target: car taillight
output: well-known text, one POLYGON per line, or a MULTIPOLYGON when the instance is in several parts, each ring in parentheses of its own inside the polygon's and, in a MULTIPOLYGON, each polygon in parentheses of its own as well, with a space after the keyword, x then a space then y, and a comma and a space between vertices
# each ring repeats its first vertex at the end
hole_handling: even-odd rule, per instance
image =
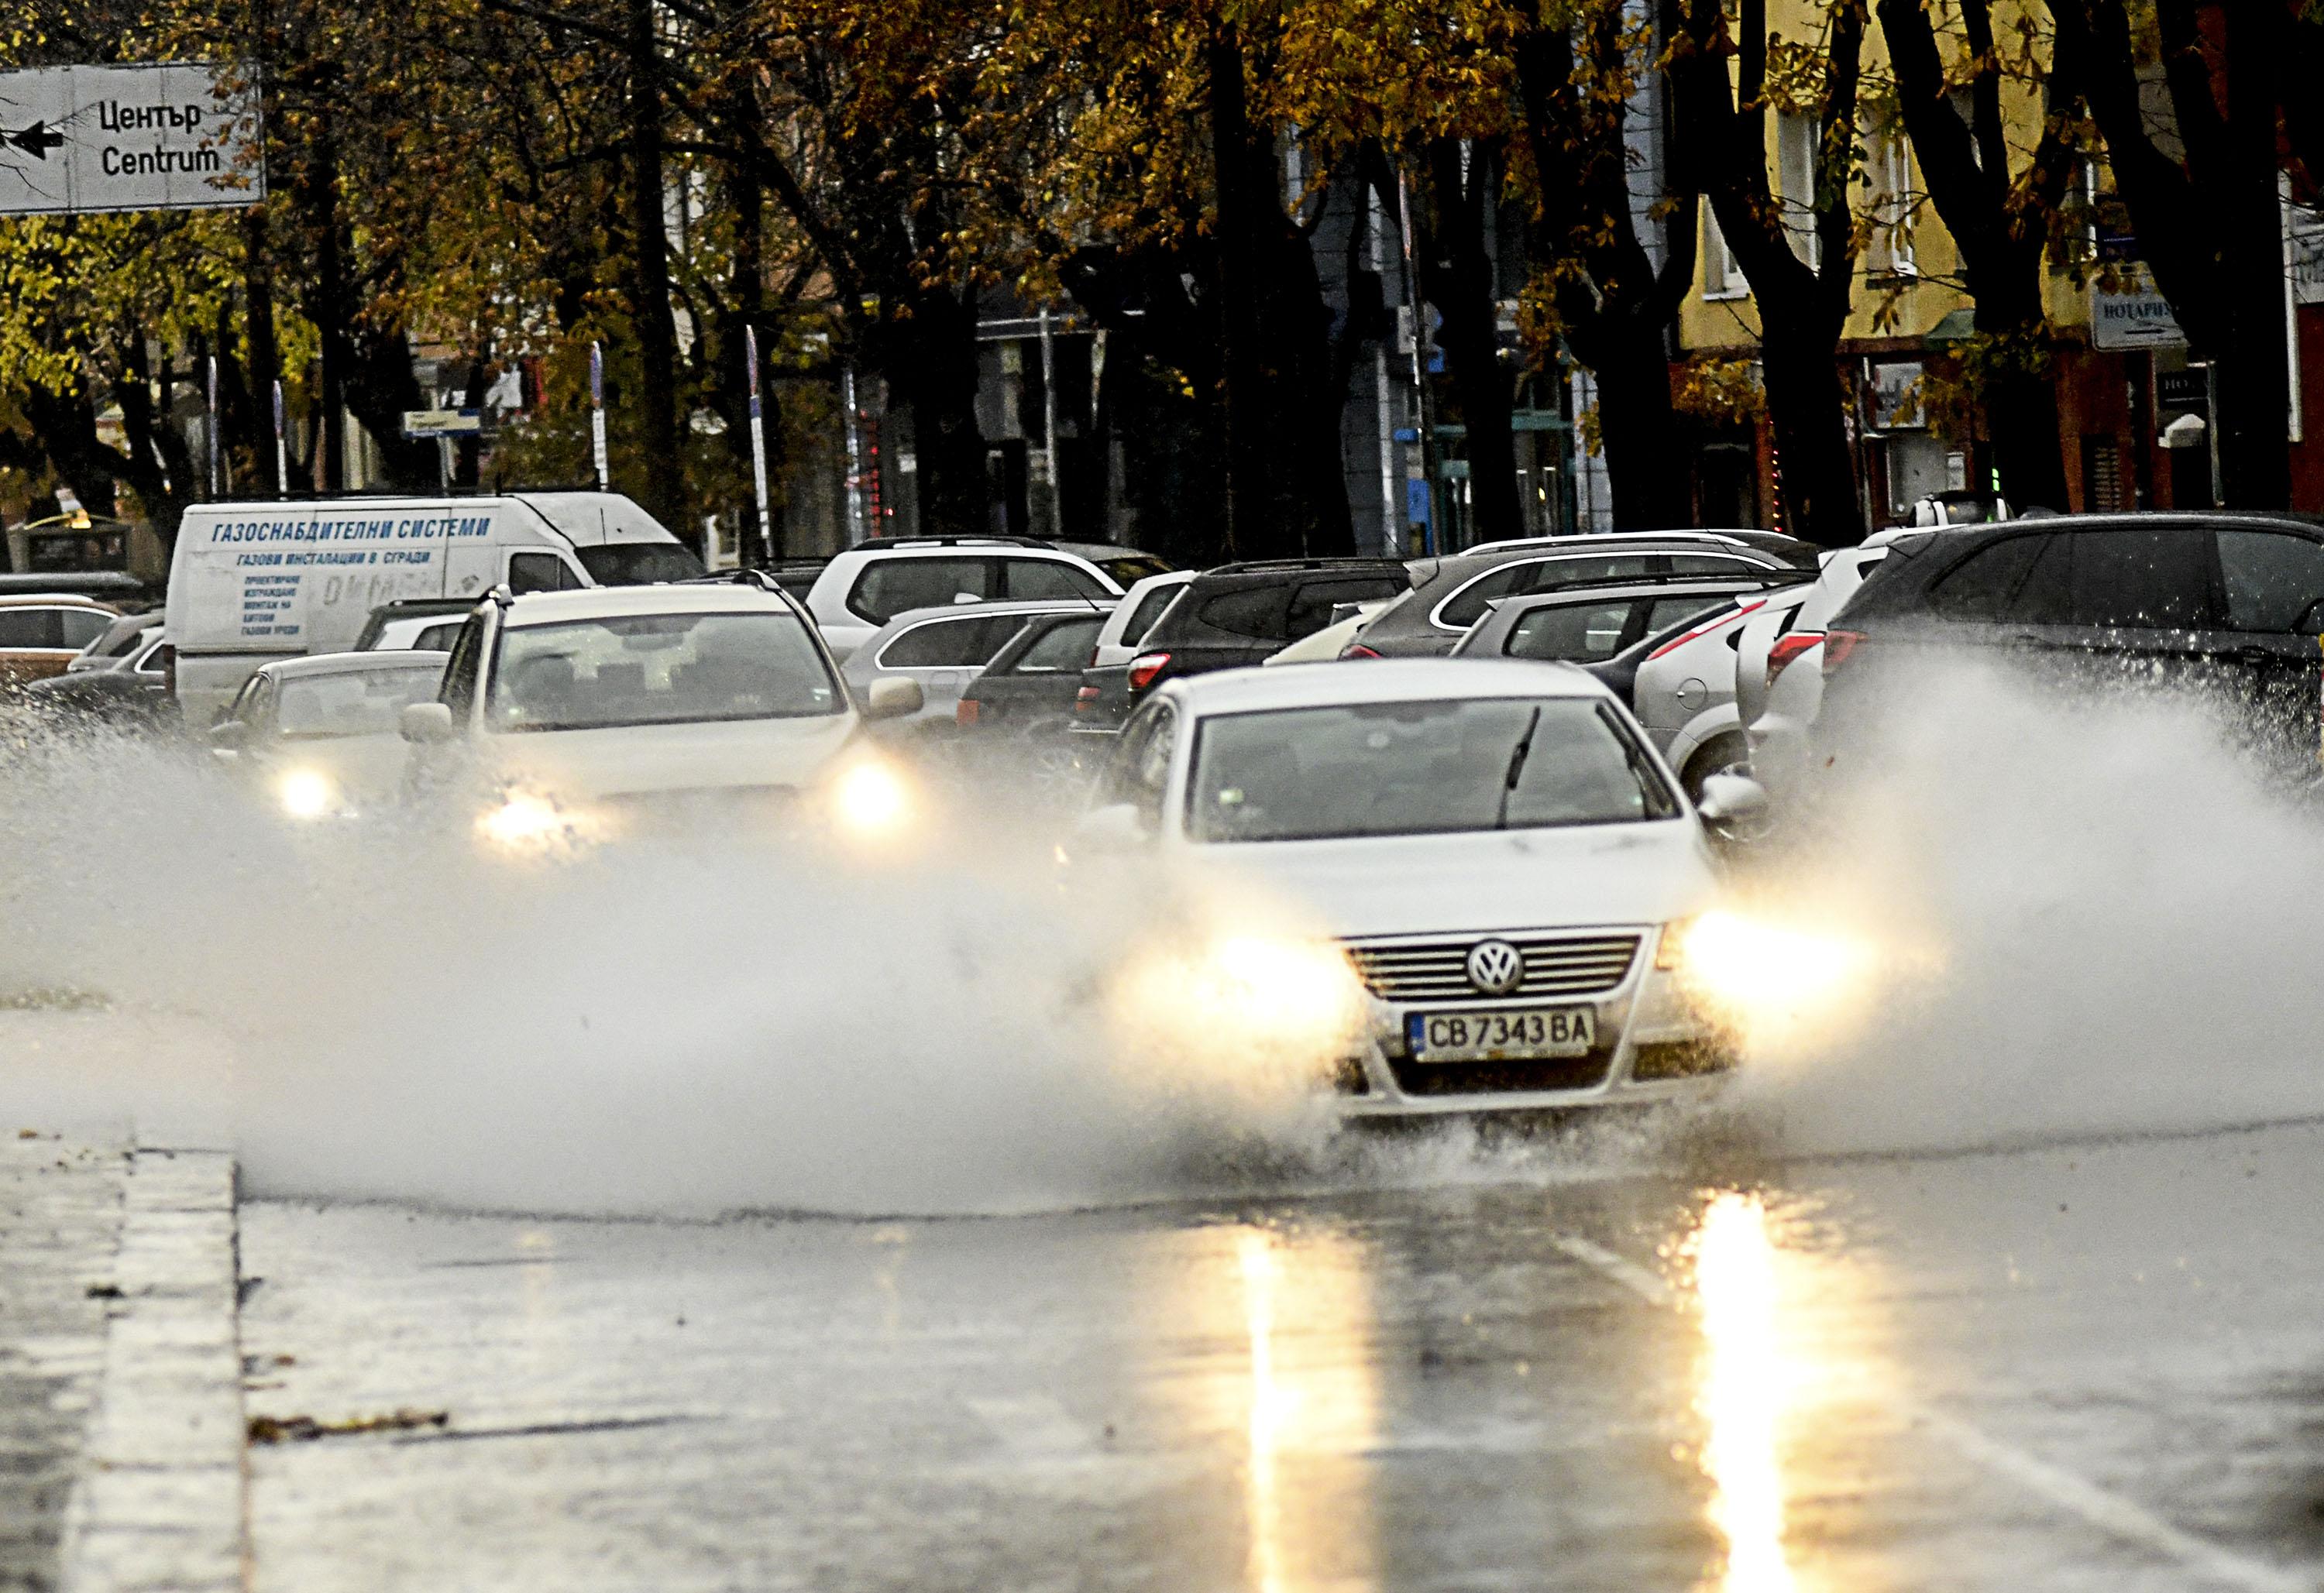
POLYGON ((1766 683, 1771 686, 1778 677, 1790 663, 1825 640, 1822 631, 1794 631, 1776 639, 1770 649, 1766 670, 1766 683))
POLYGON ((1359 659, 1378 659, 1383 658, 1382 654, 1360 642, 1351 642, 1338 655, 1342 660, 1359 659))
POLYGON ((1101 695, 1100 688, 1094 686, 1085 685, 1078 688, 1074 698, 1074 711, 1077 715, 1085 714, 1093 709, 1101 695))
POLYGON ((1833 630, 1825 633, 1822 663, 1823 673, 1828 677, 1849 659, 1866 640, 1864 633, 1849 631, 1833 630))
POLYGON ((1170 662, 1171 655, 1166 652, 1143 654, 1132 660, 1128 672, 1129 686, 1133 692, 1141 692, 1148 688, 1159 674, 1170 662))
POLYGON ((980 719, 981 704, 976 699, 964 697, 956 703, 955 716, 956 723, 964 726, 976 724, 980 719))

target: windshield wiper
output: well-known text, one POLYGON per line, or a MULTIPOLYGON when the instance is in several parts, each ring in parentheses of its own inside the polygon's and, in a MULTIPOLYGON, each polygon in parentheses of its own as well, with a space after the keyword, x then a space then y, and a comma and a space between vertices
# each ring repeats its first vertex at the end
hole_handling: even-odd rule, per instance
POLYGON ((1513 748, 1507 766, 1497 811, 1495 829, 1507 829, 1510 801, 1529 756, 1542 714, 1542 705, 1536 702, 1533 708, 1523 734, 1513 748))

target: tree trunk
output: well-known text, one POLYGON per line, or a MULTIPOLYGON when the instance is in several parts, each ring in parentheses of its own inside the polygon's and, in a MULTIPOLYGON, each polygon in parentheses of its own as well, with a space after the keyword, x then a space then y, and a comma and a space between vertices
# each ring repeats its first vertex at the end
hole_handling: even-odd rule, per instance
POLYGON ((1761 345, 1767 405, 1774 435, 1785 532, 1824 547, 1845 547, 1861 539, 1865 529, 1853 463, 1842 422, 1846 396, 1835 360, 1836 331, 1808 330, 1795 336, 1776 329, 1771 318, 1761 345))
POLYGON ((2224 507, 2278 511, 2290 506, 2289 390, 2282 215, 2278 187, 2275 69, 2270 49, 2281 22, 2256 14, 2273 0, 2252 0, 2224 9, 2227 112, 2222 153, 2227 167, 2218 198, 2224 215, 2222 272, 2226 289, 2227 344, 2218 376, 2219 444, 2224 507))
POLYGON ((909 409, 915 430, 918 528, 923 535, 983 535, 991 532, 984 442, 974 409, 977 386, 976 317, 973 288, 948 289, 940 285, 918 290, 909 302, 909 313, 883 336, 880 365, 894 400, 909 409))
POLYGON ((1611 329, 1593 345, 1589 363, 1596 377, 1599 436, 1611 490, 1614 530, 1667 529, 1688 526, 1693 520, 1690 474, 1682 463, 1684 454, 1674 403, 1662 326, 1638 319, 1611 329))
POLYGON ((1466 433, 1471 541, 1502 540, 1526 534, 1517 484, 1512 421, 1514 381, 1499 352, 1492 261, 1486 251, 1485 207, 1494 201, 1493 144, 1473 143, 1464 166, 1461 140, 1433 140, 1424 157, 1423 231, 1417 240, 1425 296, 1443 318, 1439 336, 1466 433))
POLYGON ((653 64, 656 49, 652 0, 629 0, 629 43, 632 66, 628 95, 632 246, 632 314, 636 331, 641 368, 636 423, 644 471, 639 496, 647 511, 697 550, 701 534, 686 513, 677 385, 678 354, 664 215, 666 180, 660 88, 653 64))
POLYGON ((248 351, 248 382, 256 418, 255 435, 250 439, 259 476, 270 493, 281 490, 275 474, 273 384, 281 376, 279 344, 273 306, 273 267, 266 239, 265 207, 262 205, 247 207, 242 214, 241 227, 245 253, 244 335, 248 351))
POLYGON ((322 486, 329 493, 346 490, 345 421, 347 383, 354 360, 351 327, 353 315, 341 218, 337 197, 337 167, 336 144, 327 130, 317 136, 300 191, 300 201, 316 241, 317 255, 309 317, 318 329, 320 372, 317 401, 321 414, 318 446, 322 453, 322 486))

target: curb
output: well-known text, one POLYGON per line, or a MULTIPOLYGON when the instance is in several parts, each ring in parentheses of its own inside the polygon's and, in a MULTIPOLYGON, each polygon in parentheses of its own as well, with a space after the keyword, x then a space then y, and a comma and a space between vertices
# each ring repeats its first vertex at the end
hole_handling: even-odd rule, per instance
POLYGON ((107 1323, 101 1383, 67 1515, 60 1561, 63 1593, 241 1593, 246 1571, 244 1424, 237 1303, 238 1259, 234 1158, 226 1152, 139 1146, 129 1168, 113 1282, 121 1297, 107 1323))

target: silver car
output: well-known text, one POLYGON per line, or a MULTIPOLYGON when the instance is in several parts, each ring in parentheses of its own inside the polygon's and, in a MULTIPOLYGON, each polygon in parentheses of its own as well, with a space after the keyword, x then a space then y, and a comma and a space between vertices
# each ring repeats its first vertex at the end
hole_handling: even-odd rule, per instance
POLYGON ((1049 612, 1111 612, 1114 599, 1092 600, 1048 600, 968 603, 916 609, 897 615, 867 639, 845 661, 842 672, 857 700, 868 700, 872 685, 885 678, 909 678, 919 684, 924 698, 920 711, 896 723, 914 729, 954 725, 961 695, 995 654, 1019 633, 1032 616, 1049 612))

